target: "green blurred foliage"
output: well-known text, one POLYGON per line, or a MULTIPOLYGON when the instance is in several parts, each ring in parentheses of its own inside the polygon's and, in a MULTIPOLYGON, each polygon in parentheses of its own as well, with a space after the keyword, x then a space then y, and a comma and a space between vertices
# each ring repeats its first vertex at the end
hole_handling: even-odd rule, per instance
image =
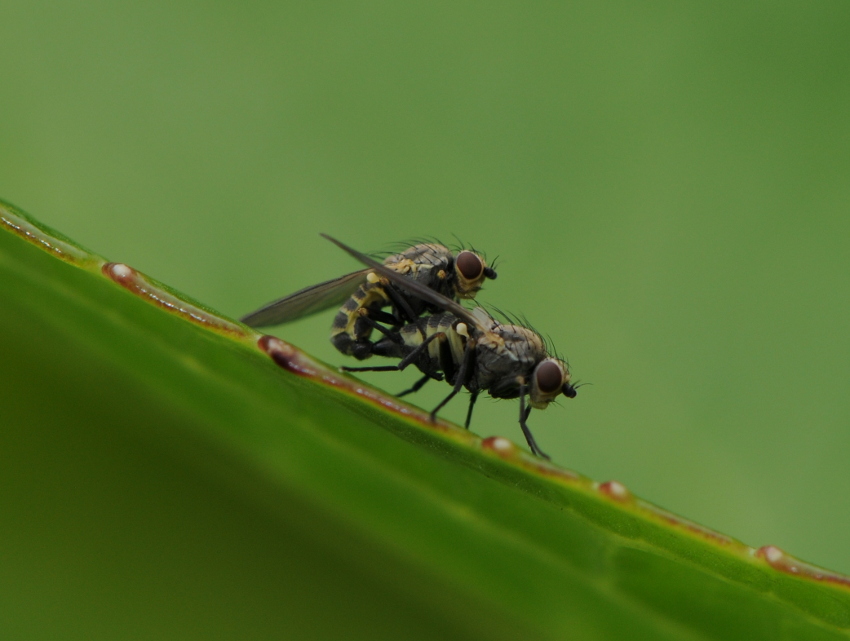
MULTIPOLYGON (((844 3, 582 3, 537 5, 518 3, 164 3, 47 3, 6 0, 0 7, 3 28, 0 196, 110 259, 123 261, 234 317, 284 293, 355 268, 351 260, 317 236, 324 230, 363 250, 381 250, 396 241, 427 235, 452 241, 454 235, 499 258, 499 279, 480 295, 483 302, 524 314, 569 357, 575 377, 590 383, 576 399, 531 416, 538 442, 556 461, 602 480, 616 477, 638 495, 755 545, 773 543, 808 560, 848 573, 850 406, 843 376, 850 358, 848 256, 850 189, 850 8, 844 3)), ((281 328, 276 332, 332 364, 343 362, 326 341, 331 314, 281 328)), ((521 441, 514 402, 480 402, 472 429, 521 441)), ((416 375, 369 377, 390 390, 402 390, 416 375)), ((429 408, 449 389, 432 383, 417 400, 429 408)), ((466 403, 457 399, 444 416, 462 420, 466 403)))

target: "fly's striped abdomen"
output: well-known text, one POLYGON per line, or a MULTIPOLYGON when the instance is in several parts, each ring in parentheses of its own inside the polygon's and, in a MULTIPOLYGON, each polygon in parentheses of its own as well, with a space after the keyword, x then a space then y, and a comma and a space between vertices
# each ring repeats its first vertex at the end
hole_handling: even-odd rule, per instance
POLYGON ((370 338, 372 331, 372 326, 361 316, 360 309, 379 309, 390 303, 386 293, 380 283, 367 281, 359 287, 356 291, 343 305, 335 316, 331 330, 331 342, 342 353, 362 360, 370 356, 372 344, 370 338))

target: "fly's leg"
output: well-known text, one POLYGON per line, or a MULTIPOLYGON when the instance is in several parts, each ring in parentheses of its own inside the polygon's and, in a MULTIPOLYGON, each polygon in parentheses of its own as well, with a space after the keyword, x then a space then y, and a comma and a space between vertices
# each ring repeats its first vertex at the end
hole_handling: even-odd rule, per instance
POLYGON ((399 398, 411 393, 417 392, 420 389, 431 379, 438 380, 442 380, 443 377, 441 373, 436 376, 426 374, 421 378, 410 388, 397 394, 396 397, 399 398))
POLYGON ((430 417, 431 422, 435 424, 437 412, 449 402, 460 390, 463 386, 474 352, 472 348, 472 341, 468 341, 462 362, 458 371, 453 389, 447 397, 431 412, 430 417))
POLYGON ((468 430, 470 425, 473 408, 479 394, 481 390, 477 390, 472 392, 470 397, 470 401, 469 405, 466 419, 464 427, 468 430))
POLYGON ((354 372, 361 371, 402 371, 412 363, 416 361, 423 352, 428 349, 429 344, 434 340, 440 338, 445 338, 445 332, 439 332, 428 337, 419 345, 402 359, 397 365, 372 367, 358 367, 354 368, 344 366, 340 369, 344 371, 354 372))
POLYGON ((343 366, 340 368, 342 371, 351 372, 376 371, 374 372, 385 371, 400 371, 399 366, 395 365, 391 365, 389 366, 359 367, 349 367, 343 366))
POLYGON ((527 419, 530 414, 532 406, 525 407, 526 386, 524 382, 520 386, 520 425, 532 453, 545 459, 551 460, 549 456, 542 451, 537 445, 531 432, 526 423, 527 419))
POLYGON ((365 308, 361 308, 358 313, 361 319, 371 328, 377 330, 394 342, 401 345, 403 341, 399 332, 384 327, 377 322, 387 322, 386 320, 382 320, 381 316, 387 316, 393 322, 395 322, 394 317, 379 310, 370 310, 365 308))
POLYGON ((381 310, 375 309, 369 309, 366 315, 370 318, 378 322, 393 326, 398 326, 400 323, 398 318, 391 314, 381 310))
POLYGON ((413 323, 417 318, 417 317, 404 297, 393 284, 387 283, 383 288, 388 297, 398 312, 400 312, 401 316, 400 320, 413 323))

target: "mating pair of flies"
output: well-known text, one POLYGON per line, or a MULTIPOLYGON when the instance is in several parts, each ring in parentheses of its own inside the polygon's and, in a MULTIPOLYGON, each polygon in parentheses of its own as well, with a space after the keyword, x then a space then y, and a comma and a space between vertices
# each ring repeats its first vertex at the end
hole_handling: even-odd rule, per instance
POLYGON ((485 279, 496 279, 496 273, 478 253, 468 250, 456 252, 436 243, 421 243, 388 257, 381 263, 322 233, 325 237, 364 264, 367 268, 301 290, 267 305, 243 317, 242 321, 253 328, 282 324, 341 304, 332 326, 331 341, 338 350, 361 361, 375 355, 400 359, 397 365, 369 367, 342 367, 346 371, 400 371, 413 364, 424 374, 412 387, 397 396, 417 391, 429 380, 445 380, 453 386, 451 392, 431 413, 431 420, 435 421, 437 412, 464 387, 471 393, 465 427, 469 426, 474 405, 481 391, 488 391, 493 398, 520 400, 519 423, 533 454, 549 459, 537 445, 527 425, 527 420, 532 408, 544 409, 562 393, 569 398, 576 397, 576 387, 571 384, 568 366, 563 360, 550 354, 542 337, 531 329, 520 324, 498 322, 480 305, 471 310, 460 305, 459 300, 475 298, 485 279), (377 341, 372 340, 374 330, 381 334, 377 341))

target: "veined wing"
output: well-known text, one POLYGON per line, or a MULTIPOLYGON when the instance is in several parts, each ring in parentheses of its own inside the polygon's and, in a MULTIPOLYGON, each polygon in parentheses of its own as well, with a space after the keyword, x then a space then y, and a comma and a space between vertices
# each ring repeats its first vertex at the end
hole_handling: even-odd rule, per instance
POLYGON ((483 331, 487 331, 488 327, 482 326, 480 320, 468 310, 456 302, 402 274, 395 271, 360 252, 325 234, 319 234, 323 237, 335 244, 342 249, 370 268, 368 271, 374 271, 385 277, 394 284, 420 299, 430 303, 456 316, 471 325, 483 331))
POLYGON ((350 298, 361 284, 365 282, 365 274, 372 270, 364 269, 302 289, 294 293, 270 303, 244 316, 239 320, 252 327, 263 327, 277 325, 296 320, 333 307, 340 307, 346 300, 350 298))

